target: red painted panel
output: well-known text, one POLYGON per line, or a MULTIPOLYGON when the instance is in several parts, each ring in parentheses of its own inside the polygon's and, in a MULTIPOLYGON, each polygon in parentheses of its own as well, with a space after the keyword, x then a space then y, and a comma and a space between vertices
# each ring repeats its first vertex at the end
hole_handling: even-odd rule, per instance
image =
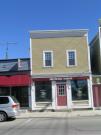
POLYGON ((93 95, 94 103, 94 107, 100 107, 101 105, 101 85, 93 85, 93 95))
MULTIPOLYGON (((65 94, 64 95, 60 94, 62 95, 59 94, 59 88, 61 84, 57 84, 57 105, 60 106, 67 106, 67 98, 66 85, 64 84, 62 84, 64 87, 65 88, 64 91, 65 94)), ((61 90, 60 92, 61 94, 61 90)))
POLYGON ((99 104, 101 107, 101 84, 99 87, 99 104))
POLYGON ((72 80, 85 80, 89 79, 89 76, 85 76, 81 77, 72 77, 72 80))
POLYGON ((30 85, 31 81, 31 77, 28 75, 15 75, 11 76, 0 76, 0 86, 25 86, 30 85))

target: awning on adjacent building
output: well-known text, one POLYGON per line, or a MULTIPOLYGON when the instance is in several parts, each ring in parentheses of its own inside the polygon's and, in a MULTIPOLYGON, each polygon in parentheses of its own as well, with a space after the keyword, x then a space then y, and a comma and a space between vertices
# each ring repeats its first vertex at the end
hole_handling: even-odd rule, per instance
POLYGON ((28 75, 14 75, 12 76, 0 76, 0 86, 6 87, 9 86, 29 86, 31 83, 31 77, 28 75))

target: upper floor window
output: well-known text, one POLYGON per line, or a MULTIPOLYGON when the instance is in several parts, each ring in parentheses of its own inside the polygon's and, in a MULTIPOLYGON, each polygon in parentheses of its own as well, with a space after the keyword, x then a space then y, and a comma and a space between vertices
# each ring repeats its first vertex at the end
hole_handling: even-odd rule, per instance
POLYGON ((53 52, 51 51, 43 51, 43 66, 46 67, 53 67, 53 52))
POLYGON ((76 54, 76 50, 68 50, 67 53, 67 66, 76 66, 77 65, 76 54))

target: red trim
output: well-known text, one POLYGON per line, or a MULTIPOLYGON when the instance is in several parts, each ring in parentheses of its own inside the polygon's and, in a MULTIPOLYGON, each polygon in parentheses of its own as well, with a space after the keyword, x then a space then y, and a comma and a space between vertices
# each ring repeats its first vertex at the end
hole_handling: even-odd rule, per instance
POLYGON ((31 80, 36 81, 50 81, 50 79, 48 78, 34 78, 31 80))
POLYGON ((6 86, 4 87, 11 86, 27 86, 31 84, 31 77, 28 75, 15 75, 11 76, 0 76, 0 86, 6 86))
POLYGON ((83 76, 85 77, 72 77, 72 80, 86 80, 90 78, 87 76, 83 76))
POLYGON ((50 81, 55 80, 56 81, 61 80, 59 81, 66 80, 85 80, 89 79, 89 76, 86 76, 82 77, 61 77, 47 78, 32 78, 33 81, 50 81))

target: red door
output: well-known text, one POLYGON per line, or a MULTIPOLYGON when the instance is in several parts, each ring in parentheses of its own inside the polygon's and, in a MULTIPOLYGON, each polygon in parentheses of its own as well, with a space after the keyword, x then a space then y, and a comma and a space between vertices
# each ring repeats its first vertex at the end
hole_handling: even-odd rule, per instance
POLYGON ((66 84, 57 84, 57 105, 60 106, 67 106, 67 95, 66 88, 66 84))

